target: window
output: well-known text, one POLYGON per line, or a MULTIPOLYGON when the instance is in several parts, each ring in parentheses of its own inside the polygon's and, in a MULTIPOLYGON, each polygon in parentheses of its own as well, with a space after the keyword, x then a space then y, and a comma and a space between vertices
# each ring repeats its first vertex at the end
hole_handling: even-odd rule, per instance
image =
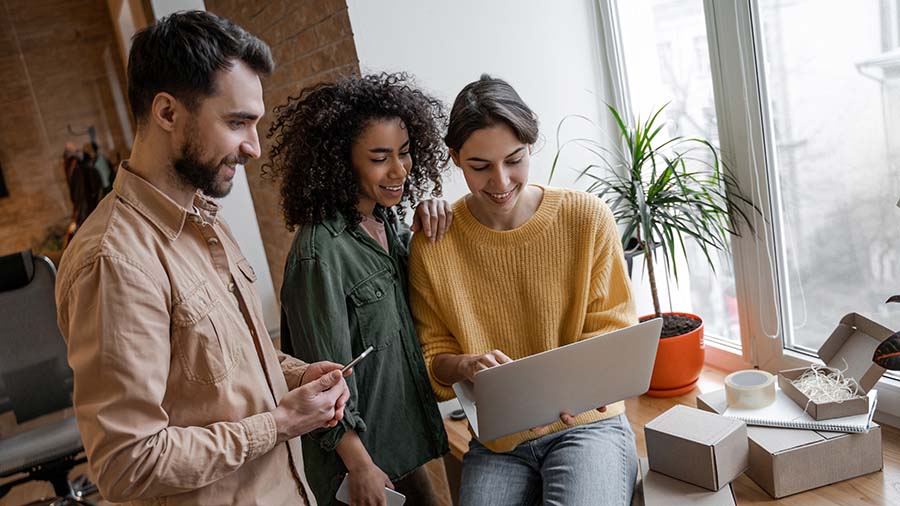
MULTIPOLYGON (((689 298, 695 312, 705 317, 710 334, 741 346, 744 360, 770 371, 808 363, 844 314, 857 311, 893 329, 900 328, 900 306, 884 304, 887 297, 900 292, 900 178, 900 36, 900 0, 863 0, 851 3, 828 0, 604 0, 600 2, 601 21, 614 102, 640 114, 671 99, 667 118, 680 133, 701 135, 720 145, 743 189, 763 212, 756 223, 757 234, 732 239, 733 258, 721 257, 718 277, 696 268, 691 271, 689 298), (733 295, 733 300, 723 306, 712 301, 733 295)), ((892 422, 900 421, 900 383, 887 379, 880 384, 882 406, 892 422)))
MULTIPOLYGON (((719 139, 703 6, 702 0, 617 0, 617 7, 628 91, 625 95, 628 109, 641 118, 645 118, 667 103, 664 113, 669 136, 700 137, 718 145, 719 139)), ((662 304, 672 310, 693 313, 703 317, 706 337, 736 346, 741 344, 734 276, 730 254, 724 252, 714 257, 715 271, 710 268, 695 242, 687 243, 687 255, 691 260, 688 271, 680 265, 678 285, 669 282, 669 291, 660 287, 662 304)))
POLYGON ((761 0, 757 6, 768 101, 765 106, 772 126, 764 132, 774 147, 766 166, 774 184, 780 233, 776 241, 780 275, 785 347, 800 352, 815 353, 842 315, 855 310, 893 328, 900 328, 900 307, 889 307, 884 300, 900 290, 900 230, 895 202, 900 195, 896 162, 900 149, 900 74, 891 71, 900 67, 900 54, 885 53, 879 26, 896 26, 894 3, 869 0, 848 4, 844 2, 761 0))

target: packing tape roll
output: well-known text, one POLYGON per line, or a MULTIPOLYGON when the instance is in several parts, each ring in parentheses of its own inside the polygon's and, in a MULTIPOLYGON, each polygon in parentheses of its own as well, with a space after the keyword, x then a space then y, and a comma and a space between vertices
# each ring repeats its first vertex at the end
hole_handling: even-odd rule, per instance
POLYGON ((771 405, 775 400, 775 377, 768 372, 754 369, 733 372, 725 378, 726 399, 729 406, 742 409, 756 409, 771 405))

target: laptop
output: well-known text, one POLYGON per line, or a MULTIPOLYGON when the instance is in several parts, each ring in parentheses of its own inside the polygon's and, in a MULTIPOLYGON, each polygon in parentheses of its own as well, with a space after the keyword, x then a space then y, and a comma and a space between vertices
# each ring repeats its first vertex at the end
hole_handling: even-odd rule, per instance
POLYGON ((473 430, 479 441, 485 442, 558 421, 560 413, 567 412, 574 415, 645 393, 649 386, 662 326, 662 318, 656 318, 642 323, 480 371, 475 376, 473 382, 465 381, 454 384, 453 388, 473 430))

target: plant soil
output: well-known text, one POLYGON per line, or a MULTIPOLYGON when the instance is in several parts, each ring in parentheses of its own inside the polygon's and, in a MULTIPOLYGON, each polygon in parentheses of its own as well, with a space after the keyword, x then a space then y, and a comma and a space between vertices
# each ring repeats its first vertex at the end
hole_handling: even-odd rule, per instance
MULTIPOLYGON (((662 316, 663 320, 663 325, 661 335, 661 339, 683 335, 697 328, 702 324, 701 320, 680 315, 664 313, 662 316)), ((647 317, 641 318, 641 322, 655 318, 651 315, 647 317)))

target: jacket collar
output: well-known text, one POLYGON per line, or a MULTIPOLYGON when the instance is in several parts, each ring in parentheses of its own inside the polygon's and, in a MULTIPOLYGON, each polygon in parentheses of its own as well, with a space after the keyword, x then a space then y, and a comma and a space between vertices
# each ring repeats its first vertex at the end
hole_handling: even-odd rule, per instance
MULTIPOLYGON (((346 230, 350 229, 350 223, 342 213, 339 210, 334 216, 323 221, 322 226, 326 228, 333 236, 338 236, 346 230)), ((388 223, 384 208, 376 204, 373 215, 386 224, 388 223)))

